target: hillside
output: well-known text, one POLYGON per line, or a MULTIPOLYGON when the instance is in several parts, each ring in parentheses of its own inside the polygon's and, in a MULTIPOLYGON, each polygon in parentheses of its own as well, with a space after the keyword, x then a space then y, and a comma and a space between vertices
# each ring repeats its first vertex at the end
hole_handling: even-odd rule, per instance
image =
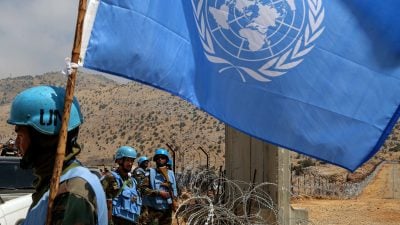
MULTIPOLYGON (((168 142, 177 150, 177 171, 197 166, 206 165, 206 156, 197 148, 201 147, 210 153, 210 165, 217 168, 224 164, 225 142, 224 124, 179 98, 165 92, 134 82, 120 84, 101 75, 95 75, 80 72, 77 77, 75 93, 80 102, 85 121, 81 128, 79 141, 84 148, 79 158, 88 165, 113 165, 112 157, 118 147, 122 145, 132 145, 142 154, 150 156, 156 147, 166 147, 168 142)), ((347 181, 358 180, 370 172, 373 167, 383 159, 390 160, 400 160, 400 125, 398 123, 379 153, 354 173, 350 174, 338 167, 313 160, 296 153, 292 153, 292 163, 293 169, 299 168, 303 171, 328 177, 343 173, 347 181)), ((28 76, 13 78, 0 79, 0 122, 0 142, 4 143, 10 138, 15 138, 13 127, 6 123, 10 108, 9 104, 17 93, 28 87, 41 84, 48 84, 65 87, 66 83, 66 77, 58 73, 48 73, 38 76, 28 76)))
MULTIPOLYGON (((183 163, 177 163, 178 169, 188 168, 201 165, 206 165, 206 157, 197 149, 201 147, 210 153, 210 165, 218 167, 223 164, 224 150, 224 125, 212 117, 182 100, 167 93, 133 82, 125 84, 119 84, 100 75, 84 74, 80 73, 76 83, 75 94, 80 102, 85 121, 81 127, 79 141, 84 148, 79 158, 88 165, 113 165, 112 158, 117 148, 122 145, 130 145, 135 147, 140 154, 151 156, 155 148, 162 147, 167 148, 167 142, 177 150, 177 160, 183 163)), ((9 104, 17 93, 30 86, 42 84, 48 84, 65 87, 67 77, 56 73, 48 73, 40 76, 27 76, 0 80, 0 91, 1 95, 0 106, 0 121, 4 121, 0 126, 0 141, 3 143, 14 136, 13 127, 6 124, 9 111, 9 104)))

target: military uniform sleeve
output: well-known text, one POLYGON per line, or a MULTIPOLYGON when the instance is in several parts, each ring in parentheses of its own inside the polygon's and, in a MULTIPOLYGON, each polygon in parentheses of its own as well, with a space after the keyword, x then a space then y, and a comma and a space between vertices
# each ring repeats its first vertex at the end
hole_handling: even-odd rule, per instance
POLYGON ((93 190, 89 184, 83 179, 79 178, 74 178, 64 182, 60 184, 59 191, 54 201, 54 204, 52 212, 52 224, 58 224, 56 225, 67 224, 97 224, 97 204, 95 194, 93 190))
POLYGON ((112 199, 118 195, 119 187, 118 183, 114 176, 110 173, 106 173, 104 177, 102 178, 101 183, 103 188, 105 192, 106 198, 107 200, 111 200, 112 199))

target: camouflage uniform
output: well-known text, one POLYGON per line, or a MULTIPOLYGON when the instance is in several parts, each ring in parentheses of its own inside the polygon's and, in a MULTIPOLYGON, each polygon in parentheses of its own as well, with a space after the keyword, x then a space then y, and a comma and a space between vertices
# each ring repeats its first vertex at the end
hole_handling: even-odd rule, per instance
POLYGON ((146 176, 146 170, 142 169, 144 168, 138 167, 133 170, 133 175, 137 182, 138 182, 139 186, 142 184, 146 176))
POLYGON ((146 214, 142 214, 140 215, 138 224, 143 225, 171 225, 172 223, 172 209, 170 209, 163 211, 159 211, 146 206, 142 206, 142 208, 146 208, 146 214))
POLYGON ((117 181, 113 175, 112 176, 111 172, 107 172, 104 176, 101 181, 102 186, 105 191, 107 201, 108 200, 110 200, 114 198, 118 195, 119 190, 119 186, 117 181))
MULTIPOLYGON (((172 223, 172 211, 173 213, 172 207, 169 208, 165 210, 158 210, 148 206, 143 205, 142 208, 146 213, 141 214, 139 218, 139 224, 144 225, 171 225, 172 223)), ((149 173, 149 169, 145 171, 147 175, 143 180, 141 187, 140 185, 141 191, 142 194, 143 192, 143 196, 147 196, 154 197, 159 196, 159 190, 156 190, 152 189, 151 184, 149 173)), ((160 170, 157 167, 156 171, 160 170)))
POLYGON ((72 178, 60 184, 59 188, 58 195, 55 199, 52 214, 52 224, 97 224, 97 207, 95 194, 93 190, 88 183, 84 180, 80 178, 72 178))
MULTIPOLYGON (((114 176, 111 172, 107 172, 103 177, 101 180, 102 185, 105 192, 107 201, 107 205, 111 211, 113 206, 111 202, 114 198, 118 197, 120 193, 120 188, 118 182, 114 176)), ((109 221, 109 225, 128 225, 135 224, 131 221, 127 220, 123 218, 117 217, 113 215, 112 216, 112 221, 109 221)), ((128 177, 126 178, 129 178, 123 181, 127 181, 126 185, 129 187, 133 187, 132 178, 128 177)), ((136 199, 132 199, 133 202, 136 199)))
MULTIPOLYGON (((137 180, 139 189, 141 189, 141 188, 146 177, 146 173, 148 176, 148 171, 147 171, 140 167, 138 167, 133 170, 133 175, 136 180, 137 180)), ((146 221, 147 221, 149 217, 148 213, 148 209, 146 206, 142 206, 141 210, 141 214, 139 218, 138 224, 142 225, 146 225, 147 224, 146 221)))

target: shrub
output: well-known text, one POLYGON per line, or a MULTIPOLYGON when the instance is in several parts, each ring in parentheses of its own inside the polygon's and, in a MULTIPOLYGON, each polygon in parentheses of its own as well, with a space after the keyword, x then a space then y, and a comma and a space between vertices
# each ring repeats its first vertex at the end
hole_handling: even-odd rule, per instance
POLYGON ((312 161, 314 160, 307 158, 309 159, 306 159, 299 161, 300 166, 303 168, 310 167, 310 166, 314 166, 315 164, 316 163, 312 161))
POLYGON ((397 145, 397 146, 390 148, 389 151, 396 152, 400 151, 400 145, 397 145))

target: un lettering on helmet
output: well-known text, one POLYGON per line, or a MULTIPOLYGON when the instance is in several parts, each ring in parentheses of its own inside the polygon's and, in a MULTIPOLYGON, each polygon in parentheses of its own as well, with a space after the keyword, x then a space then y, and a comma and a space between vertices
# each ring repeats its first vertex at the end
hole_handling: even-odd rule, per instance
MULTIPOLYGON (((62 114, 64 110, 65 89, 53 86, 38 86, 29 88, 19 93, 14 99, 12 103, 9 118, 7 122, 12 125, 31 126, 38 132, 49 135, 54 135, 58 134, 61 127, 62 114)), ((69 132, 83 123, 83 118, 78 100, 74 97, 71 106, 70 117, 68 125, 68 130, 69 132)))

